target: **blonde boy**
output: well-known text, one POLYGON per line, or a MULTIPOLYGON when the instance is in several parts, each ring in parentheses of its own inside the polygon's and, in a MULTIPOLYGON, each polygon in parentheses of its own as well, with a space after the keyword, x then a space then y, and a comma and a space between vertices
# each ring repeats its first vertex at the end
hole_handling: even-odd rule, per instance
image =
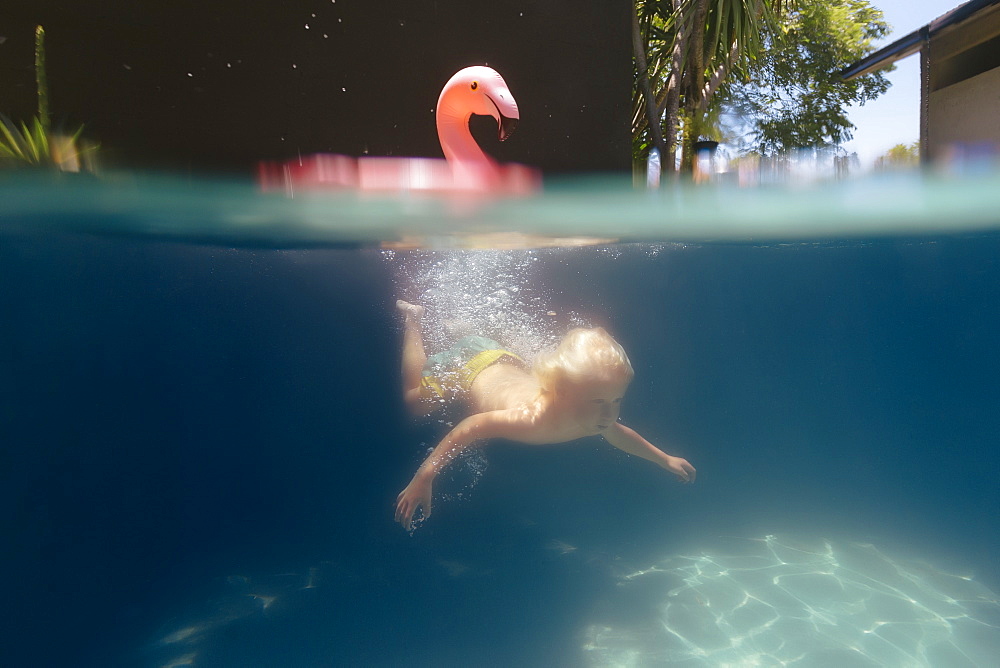
POLYGON ((442 469, 460 453, 481 439, 501 438, 536 445, 559 443, 598 434, 618 449, 656 463, 684 482, 693 482, 697 473, 687 460, 664 453, 633 430, 618 422, 621 402, 634 373, 624 349, 603 329, 574 329, 565 336, 554 351, 540 354, 530 370, 520 357, 501 348, 495 341, 481 337, 465 337, 449 351, 427 358, 420 329, 424 307, 400 301, 396 304, 405 317, 402 373, 404 396, 408 409, 415 415, 427 415, 444 401, 463 400, 472 413, 453 428, 427 457, 405 489, 398 495, 395 519, 409 530, 418 507, 426 518, 430 517, 433 480, 442 469))

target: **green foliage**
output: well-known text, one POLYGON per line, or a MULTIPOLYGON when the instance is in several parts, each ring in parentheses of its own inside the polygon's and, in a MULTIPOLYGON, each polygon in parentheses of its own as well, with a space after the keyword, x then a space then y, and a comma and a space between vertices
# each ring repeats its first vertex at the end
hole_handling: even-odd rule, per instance
POLYGON ((633 23, 633 45, 637 83, 633 98, 633 158, 643 160, 652 146, 658 147, 669 165, 677 145, 683 145, 685 160, 690 161, 692 144, 700 139, 718 134, 716 99, 723 96, 731 76, 745 77, 758 57, 766 35, 774 30, 775 12, 782 4, 781 0, 637 0, 636 9, 637 21, 633 23))
POLYGON ((734 84, 728 92, 727 107, 741 119, 746 133, 743 149, 766 156, 803 148, 830 147, 849 140, 854 126, 847 117, 846 108, 853 104, 863 104, 883 94, 890 85, 883 70, 848 82, 841 79, 840 71, 876 49, 872 42, 888 34, 889 28, 880 11, 865 0, 794 0, 786 4, 780 32, 766 36, 764 49, 744 80, 734 84))
POLYGON ((36 26, 35 67, 38 98, 38 114, 29 121, 17 124, 5 115, 0 114, 0 167, 5 165, 22 166, 46 166, 61 169, 79 169, 82 163, 91 156, 98 146, 81 141, 82 125, 71 133, 53 132, 48 109, 48 89, 45 64, 44 33, 42 26, 36 26))
POLYGON ((636 0, 637 23, 633 24, 636 80, 633 102, 633 159, 643 161, 653 145, 659 148, 668 170, 676 147, 683 145, 688 159, 692 142, 702 139, 720 139, 742 151, 768 157, 803 148, 826 149, 849 140, 854 127, 847 116, 847 107, 877 98, 890 87, 883 70, 845 83, 838 73, 874 50, 874 42, 889 33, 881 11, 865 0, 636 0))
POLYGON ((892 147, 882 156, 876 159, 875 164, 875 169, 880 170, 886 170, 905 169, 917 167, 920 161, 920 146, 919 142, 914 142, 910 144, 898 144, 892 147))
POLYGON ((65 169, 72 165, 79 167, 98 147, 79 140, 84 127, 80 125, 73 134, 58 134, 53 132, 43 124, 40 117, 33 117, 30 123, 23 122, 16 124, 4 115, 0 113, 0 167, 5 163, 24 166, 47 166, 65 169))
POLYGON ((50 161, 50 155, 48 133, 38 117, 33 118, 30 124, 22 122, 19 127, 7 117, 0 113, 0 161, 11 160, 31 165, 38 165, 45 164, 50 161))

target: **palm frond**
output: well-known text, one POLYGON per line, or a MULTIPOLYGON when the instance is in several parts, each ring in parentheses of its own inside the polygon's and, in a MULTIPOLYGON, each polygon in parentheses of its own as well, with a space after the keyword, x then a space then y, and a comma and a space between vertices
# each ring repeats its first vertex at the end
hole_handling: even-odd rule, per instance
POLYGON ((72 133, 56 133, 46 128, 39 117, 32 118, 30 122, 15 123, 5 115, 0 114, 0 164, 9 163, 30 166, 50 166, 63 169, 65 164, 78 159, 96 150, 98 145, 82 141, 81 136, 84 129, 83 125, 78 126, 72 133), (58 138, 60 151, 54 150, 58 138))
POLYGON ((30 125, 23 122, 19 126, 4 115, 0 114, 0 154, 1 158, 34 165, 41 164, 48 153, 48 140, 37 118, 33 119, 34 122, 30 125))

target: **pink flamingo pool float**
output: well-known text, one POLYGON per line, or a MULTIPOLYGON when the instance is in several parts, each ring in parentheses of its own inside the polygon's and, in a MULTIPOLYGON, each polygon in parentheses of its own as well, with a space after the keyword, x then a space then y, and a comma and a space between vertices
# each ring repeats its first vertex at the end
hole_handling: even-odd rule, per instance
POLYGON ((487 66, 475 66, 462 69, 450 78, 441 92, 436 109, 436 127, 445 160, 429 158, 368 157, 356 158, 335 154, 317 154, 284 162, 261 162, 258 166, 258 182, 264 191, 284 191, 290 194, 300 191, 356 190, 369 193, 424 192, 435 194, 470 193, 509 195, 529 195, 539 188, 541 177, 537 169, 516 164, 501 164, 485 153, 469 131, 469 120, 473 114, 493 117, 497 121, 500 142, 506 140, 512 133, 519 119, 517 104, 500 74, 487 66))

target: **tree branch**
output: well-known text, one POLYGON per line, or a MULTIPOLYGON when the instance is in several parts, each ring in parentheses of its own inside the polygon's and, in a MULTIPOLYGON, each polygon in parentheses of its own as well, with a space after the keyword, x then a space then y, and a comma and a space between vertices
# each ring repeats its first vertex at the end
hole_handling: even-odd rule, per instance
POLYGON ((739 54, 739 43, 734 41, 728 55, 726 62, 720 64, 713 73, 709 81, 705 84, 700 101, 700 110, 703 112, 707 111, 711 99, 722 82, 727 77, 734 62, 739 54))
POLYGON ((656 113, 656 105, 652 92, 648 72, 648 63, 637 14, 633 8, 632 15, 632 37, 633 47, 639 79, 639 85, 645 102, 646 118, 652 137, 653 143, 662 156, 666 154, 666 147, 664 143, 660 121, 656 113))

